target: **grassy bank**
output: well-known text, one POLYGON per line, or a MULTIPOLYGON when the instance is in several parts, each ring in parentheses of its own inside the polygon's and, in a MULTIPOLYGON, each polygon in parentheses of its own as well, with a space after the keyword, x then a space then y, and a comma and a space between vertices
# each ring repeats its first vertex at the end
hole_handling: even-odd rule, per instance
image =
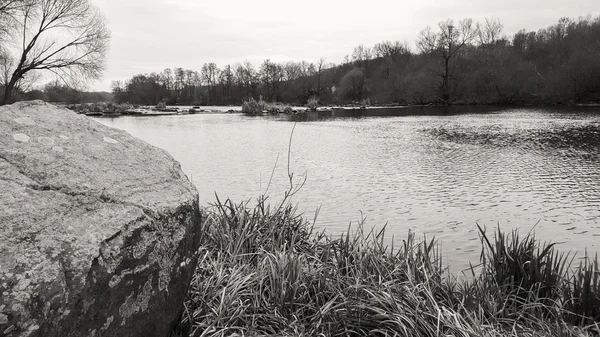
POLYGON ((532 235, 520 236, 517 232, 505 233, 498 230, 491 234, 480 228, 482 247, 481 259, 473 269, 473 277, 468 281, 457 281, 445 271, 436 240, 417 240, 411 233, 398 248, 384 245, 385 231, 368 231, 362 223, 339 237, 332 237, 317 231, 287 203, 270 207, 262 197, 253 207, 246 203, 219 202, 205 211, 204 236, 198 265, 185 305, 185 313, 173 336, 471 336, 591 336, 600 334, 600 278, 597 260, 586 260, 576 266, 571 255, 558 252, 552 244, 539 243, 532 235))

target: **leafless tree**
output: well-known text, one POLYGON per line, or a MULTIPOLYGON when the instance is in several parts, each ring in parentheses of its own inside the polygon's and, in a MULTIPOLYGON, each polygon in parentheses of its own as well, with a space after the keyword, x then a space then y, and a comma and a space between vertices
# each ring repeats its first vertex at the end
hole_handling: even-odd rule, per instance
POLYGON ((376 58, 382 59, 381 66, 382 72, 389 78, 393 76, 397 78, 398 72, 402 65, 405 65, 410 57, 411 52, 407 42, 395 41, 382 41, 382 42, 375 44, 373 48, 373 53, 376 58))
POLYGON ((0 85, 5 86, 8 81, 10 78, 11 74, 11 70, 13 66, 13 61, 10 57, 6 51, 7 50, 0 49, 0 85))
POLYGON ((5 46, 5 40, 9 37, 10 29, 13 25, 15 12, 24 4, 24 0, 0 0, 0 86, 4 87, 8 81, 10 76, 10 70, 13 66, 13 62, 5 46))
POLYGON ((27 4, 27 0, 0 0, 0 42, 7 36, 13 23, 15 16, 16 12, 21 9, 27 4))
POLYGON ((290 62, 286 62, 283 66, 285 75, 285 81, 292 82, 299 78, 301 73, 301 71, 299 63, 291 61, 288 61, 290 62))
POLYGON ((220 70, 214 62, 204 64, 201 70, 201 75, 203 83, 208 86, 209 94, 209 100, 212 104, 216 98, 216 87, 220 74, 220 70))
POLYGON ((317 62, 313 70, 313 72, 317 79, 317 83, 316 92, 317 96, 320 96, 320 94, 323 90, 322 84, 322 80, 325 70, 331 67, 330 63, 326 63, 326 58, 321 57, 317 62))
POLYGON ((488 45, 496 43, 500 39, 502 38, 502 32, 504 27, 500 20, 496 17, 490 18, 492 19, 486 18, 484 23, 481 24, 477 23, 478 33, 478 37, 480 45, 488 45))
POLYGON ((313 91, 313 85, 311 79, 311 75, 315 73, 316 69, 315 64, 311 62, 303 61, 299 63, 300 74, 299 78, 301 83, 302 92, 306 94, 313 91))
POLYGON ((374 57, 394 60, 403 55, 410 53, 410 49, 406 42, 394 41, 393 42, 389 41, 382 41, 382 42, 375 44, 373 48, 374 57))
POLYGON ((451 19, 449 19, 438 23, 439 32, 435 32, 429 27, 420 32, 417 41, 417 46, 421 52, 427 54, 431 53, 440 55, 443 59, 443 67, 439 75, 442 79, 442 99, 447 102, 450 97, 451 62, 461 49, 472 42, 478 36, 478 25, 474 24, 472 19, 468 18, 460 21, 456 27, 451 19))
POLYGON ((372 59, 373 55, 372 49, 361 44, 361 45, 358 46, 354 48, 352 55, 352 59, 356 64, 360 66, 364 66, 365 63, 372 59))
POLYGON ((66 83, 75 84, 90 79, 96 79, 100 77, 103 70, 110 39, 110 33, 105 24, 105 17, 91 4, 91 0, 25 0, 20 2, 11 18, 17 22, 11 35, 16 39, 7 52, 11 60, 11 75, 4 88, 4 96, 1 104, 5 104, 11 101, 12 95, 26 76, 37 71, 47 71, 54 74, 66 83))
POLYGON ((27 2, 24 0, 0 0, 0 13, 2 13, 2 15, 11 11, 19 8, 25 4, 27 2))

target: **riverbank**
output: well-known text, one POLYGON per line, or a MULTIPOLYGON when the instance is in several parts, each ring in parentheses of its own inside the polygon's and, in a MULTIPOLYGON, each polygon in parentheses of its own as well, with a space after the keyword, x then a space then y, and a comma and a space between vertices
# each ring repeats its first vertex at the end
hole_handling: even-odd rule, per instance
MULTIPOLYGON (((315 104, 305 107, 294 106, 282 103, 268 103, 258 100, 250 108, 247 101, 241 106, 165 106, 160 108, 151 106, 135 106, 127 104, 101 103, 94 103, 67 105, 66 107, 77 112, 88 116, 113 118, 121 116, 144 116, 142 117, 187 115, 196 114, 215 114, 242 113, 253 116, 274 115, 286 115, 303 117, 313 113, 313 119, 317 113, 320 117, 352 117, 361 112, 375 112, 389 111, 394 115, 393 111, 411 111, 417 109, 423 110, 430 109, 454 111, 458 109, 465 109, 475 111, 479 108, 486 110, 490 107, 518 107, 518 105, 504 104, 453 104, 399 105, 395 104, 373 105, 349 104, 316 106, 315 104)), ((591 103, 571 105, 576 108, 598 108, 600 104, 591 103)), ((391 113, 384 112, 383 117, 391 113)), ((563 105, 548 105, 557 107, 563 105)))
POLYGON ((122 116, 163 116, 178 115, 201 114, 219 114, 240 112, 238 107, 208 107, 194 106, 143 106, 127 104, 128 103, 120 104, 109 102, 102 102, 98 103, 89 103, 65 105, 65 107, 80 114, 84 114, 88 116, 99 117, 110 117, 112 118, 122 116))
POLYGON ((396 336, 591 336, 600 333, 596 324, 600 321, 600 273, 597 260, 584 259, 578 267, 574 265, 572 256, 557 251, 552 244, 540 243, 531 235, 519 236, 517 232, 505 233, 498 229, 493 235, 480 227, 482 260, 472 264, 472 272, 467 279, 447 274, 438 244, 434 239, 419 240, 410 232, 401 247, 389 247, 384 244, 385 230, 373 232, 362 223, 336 238, 318 231, 287 202, 268 206, 265 198, 260 198, 252 208, 246 203, 235 204, 228 200, 204 210, 203 238, 199 254, 199 261, 189 292, 181 322, 175 329, 173 336, 196 336, 207 335, 230 336, 396 336))
POLYGON ((158 110, 148 109, 138 109, 130 110, 123 112, 117 112, 113 113, 109 112, 95 112, 85 113, 85 115, 95 117, 106 117, 113 118, 123 116, 145 117, 168 116, 194 115, 197 114, 224 114, 239 113, 239 111, 231 110, 226 111, 216 110, 203 110, 191 111, 182 109, 170 108, 158 110))

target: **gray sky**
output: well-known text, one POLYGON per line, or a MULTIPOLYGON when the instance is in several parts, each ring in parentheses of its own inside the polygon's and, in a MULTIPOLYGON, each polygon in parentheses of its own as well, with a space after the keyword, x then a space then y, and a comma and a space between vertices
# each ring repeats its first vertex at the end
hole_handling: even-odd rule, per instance
POLYGON ((141 73, 159 72, 166 68, 180 67, 199 71, 205 62, 215 62, 219 67, 247 60, 258 66, 265 58, 274 61, 315 61, 324 56, 328 62, 338 63, 359 44, 370 46, 383 40, 399 40, 408 42, 412 47, 419 32, 427 26, 435 26, 439 21, 449 18, 457 20, 469 17, 478 22, 495 15, 504 23, 504 34, 511 35, 520 29, 535 30, 556 23, 560 17, 599 16, 600 12, 600 0, 363 0, 305 0, 299 1, 269 0, 93 0, 106 16, 112 35, 111 48, 107 61, 107 68, 103 80, 91 85, 92 90, 109 90, 111 80, 124 80, 141 73))

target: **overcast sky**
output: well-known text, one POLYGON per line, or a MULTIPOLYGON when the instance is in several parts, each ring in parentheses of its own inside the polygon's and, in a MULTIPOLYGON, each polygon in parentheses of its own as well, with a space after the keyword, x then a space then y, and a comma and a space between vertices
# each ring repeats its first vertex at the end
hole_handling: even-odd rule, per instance
POLYGON ((136 74, 162 71, 166 68, 180 67, 199 71, 205 62, 215 62, 219 67, 247 60, 258 66, 266 58, 275 61, 315 61, 324 56, 330 62, 338 63, 359 44, 370 46, 383 40, 399 40, 408 42, 412 47, 419 31, 447 18, 458 20, 469 17, 477 21, 494 16, 503 21, 505 34, 511 35, 521 29, 536 30, 556 23, 561 16, 574 18, 589 15, 600 16, 600 0, 363 0, 303 0, 299 1, 271 0, 93 0, 106 17, 112 34, 111 48, 107 60, 107 68, 103 80, 92 85, 91 89, 108 91, 112 80, 126 80, 136 74))

